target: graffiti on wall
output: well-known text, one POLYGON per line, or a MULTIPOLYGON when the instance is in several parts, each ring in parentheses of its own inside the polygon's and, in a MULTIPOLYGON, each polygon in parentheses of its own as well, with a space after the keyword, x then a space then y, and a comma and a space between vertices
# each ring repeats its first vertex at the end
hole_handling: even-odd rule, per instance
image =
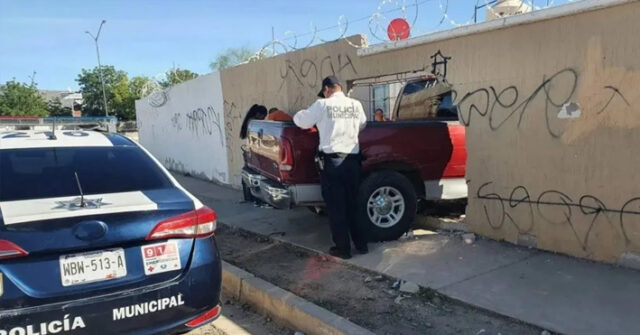
POLYGON ((173 128, 177 131, 187 131, 196 137, 213 135, 214 133, 218 135, 220 145, 224 144, 223 139, 224 135, 222 130, 221 117, 220 113, 214 109, 210 104, 207 108, 200 107, 186 113, 174 113, 170 119, 172 128, 173 128))
POLYGON ((429 58, 432 59, 431 68, 431 74, 437 77, 441 78, 446 79, 447 75, 447 69, 448 63, 453 57, 446 56, 439 50, 429 58))
POLYGON ((220 112, 215 110, 212 106, 207 106, 206 109, 202 108, 197 108, 186 114, 187 129, 197 136, 204 135, 212 135, 214 132, 217 133, 221 144, 223 143, 223 136, 220 112))
POLYGON ((182 114, 180 113, 174 113, 172 117, 171 118, 171 123, 172 127, 179 131, 182 130, 182 124, 183 126, 182 118, 182 114))
POLYGON ((542 191, 538 196, 532 195, 526 187, 521 185, 512 188, 509 194, 500 194, 490 190, 494 187, 494 182, 485 182, 478 187, 475 198, 481 200, 486 223, 493 229, 498 230, 508 224, 515 228, 519 234, 528 234, 532 232, 536 225, 546 224, 564 226, 570 229, 581 249, 587 253, 595 236, 593 233, 598 225, 603 225, 615 231, 626 246, 634 245, 640 247, 640 235, 634 233, 633 225, 640 217, 640 196, 629 199, 623 204, 619 206, 609 206, 602 200, 590 194, 585 194, 575 199, 561 191, 552 189, 542 191), (491 206, 492 201, 497 206, 491 206))
POLYGON ((293 79, 299 88, 307 88, 314 89, 318 88, 323 78, 330 75, 340 75, 346 73, 356 74, 358 73, 350 56, 346 54, 339 54, 334 56, 330 55, 320 59, 310 58, 305 58, 299 63, 289 59, 286 59, 280 69, 280 76, 282 80, 278 91, 281 91, 287 80, 293 79))
MULTIPOLYGON (((223 104, 225 113, 225 122, 224 131, 227 145, 229 150, 231 150, 231 145, 234 139, 239 133, 239 126, 242 122, 243 116, 240 109, 236 105, 235 103, 224 100, 223 104)), ((234 153, 229 156, 229 162, 232 167, 235 160, 234 153)))
POLYGON ((562 129, 553 129, 553 113, 557 113, 558 109, 571 101, 575 94, 578 82, 578 73, 574 69, 568 68, 559 71, 546 78, 530 92, 522 92, 515 84, 500 88, 492 86, 478 88, 463 95, 456 99, 459 111, 460 121, 466 126, 470 126, 473 113, 488 121, 490 129, 495 131, 503 126, 512 118, 517 119, 516 126, 520 127, 524 117, 538 96, 544 102, 545 128, 552 137, 558 137, 562 135, 562 129))
MULTIPOLYGON (((548 77, 544 76, 542 82, 531 91, 522 91, 517 85, 510 85, 503 87, 490 86, 478 88, 460 96, 454 91, 455 100, 458 107, 460 120, 465 126, 470 126, 473 114, 487 121, 490 129, 494 131, 499 129, 512 119, 516 127, 520 128, 527 113, 539 112, 539 108, 531 108, 537 100, 543 102, 544 126, 549 135, 556 139, 563 135, 565 128, 560 119, 572 119, 572 113, 579 113, 579 105, 571 101, 576 100, 576 94, 579 82, 579 75, 576 69, 566 68, 554 73, 548 77)), ((608 84, 601 88, 605 101, 595 114, 605 113, 615 99, 621 99, 625 104, 630 105, 620 88, 608 84)))

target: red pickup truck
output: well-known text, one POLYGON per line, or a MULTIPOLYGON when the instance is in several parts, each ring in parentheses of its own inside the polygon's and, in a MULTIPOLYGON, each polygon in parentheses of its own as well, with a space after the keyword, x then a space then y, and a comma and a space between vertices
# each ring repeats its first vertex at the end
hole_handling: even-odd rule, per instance
MULTIPOLYGON (((358 218, 368 223, 370 240, 376 241, 397 239, 410 228, 415 218, 418 199, 458 199, 467 197, 467 187, 465 177, 466 150, 465 145, 465 129, 458 121, 457 107, 453 104, 450 86, 429 78, 409 82, 402 89, 395 106, 392 121, 384 122, 369 122, 359 136, 362 156, 362 177, 358 198, 358 218)), ((247 144, 244 149, 245 167, 242 172, 243 186, 246 196, 253 196, 277 208, 289 208, 295 206, 323 206, 319 176, 314 160, 319 142, 317 129, 304 130, 297 127, 291 122, 281 122, 253 120, 249 123, 247 144)))

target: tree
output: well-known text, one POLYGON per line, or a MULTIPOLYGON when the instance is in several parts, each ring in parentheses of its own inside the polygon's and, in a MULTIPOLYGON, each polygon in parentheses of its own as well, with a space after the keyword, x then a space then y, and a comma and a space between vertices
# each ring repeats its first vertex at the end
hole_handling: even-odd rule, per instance
MULTIPOLYGON (((128 120, 135 119, 135 104, 130 92, 128 76, 125 71, 117 70, 112 66, 102 66, 105 85, 105 90, 109 114, 114 115, 123 120, 128 120)), ((83 113, 87 115, 100 116, 105 116, 102 86, 98 66, 90 70, 83 68, 76 80, 80 86, 80 90, 83 95, 84 104, 83 113)))
POLYGON ((47 109, 47 104, 45 100, 39 93, 35 83, 28 85, 24 83, 20 83, 14 80, 11 80, 6 82, 4 86, 0 88, 0 116, 45 116, 48 114, 47 109))
POLYGON ((221 71, 224 69, 246 62, 250 61, 257 53, 250 48, 245 46, 238 48, 232 48, 228 49, 223 52, 218 54, 213 62, 210 63, 210 68, 214 71, 221 71))
POLYGON ((129 85, 130 91, 135 100, 145 97, 150 94, 155 90, 160 88, 159 84, 153 80, 147 77, 143 76, 137 76, 132 78, 131 79, 129 85))
POLYGON ((72 116, 72 112, 71 108, 67 107, 64 107, 61 102, 59 97, 57 97, 52 100, 48 102, 47 108, 49 116, 72 116))
POLYGON ((198 77, 198 74, 187 69, 173 68, 165 73, 166 79, 160 82, 160 85, 164 88, 184 82, 198 77))

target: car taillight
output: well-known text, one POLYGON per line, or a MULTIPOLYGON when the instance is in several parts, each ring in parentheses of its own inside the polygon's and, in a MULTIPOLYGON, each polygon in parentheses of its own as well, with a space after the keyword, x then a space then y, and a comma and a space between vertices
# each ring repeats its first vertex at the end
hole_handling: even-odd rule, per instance
POLYGON ((280 145, 280 171, 292 171, 294 162, 293 153, 293 148, 291 142, 287 139, 282 138, 280 145))
POLYGON ((29 254, 25 250, 13 243, 9 241, 5 240, 0 240, 0 260, 14 258, 27 256, 29 254))
POLYGON ((149 234, 146 238, 148 240, 174 238, 203 238, 211 236, 215 233, 217 216, 215 211, 205 206, 200 209, 188 212, 159 222, 149 234))
POLYGON ((209 322, 213 321, 215 319, 219 316, 221 311, 221 307, 219 305, 206 312, 200 316, 187 323, 186 324, 187 327, 197 327, 209 322))

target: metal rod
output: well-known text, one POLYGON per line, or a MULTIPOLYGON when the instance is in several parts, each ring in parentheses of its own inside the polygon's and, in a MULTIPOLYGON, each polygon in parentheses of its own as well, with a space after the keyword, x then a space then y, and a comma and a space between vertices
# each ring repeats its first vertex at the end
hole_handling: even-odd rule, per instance
POLYGON ((102 27, 106 22, 106 20, 102 20, 97 33, 94 37, 89 31, 84 31, 93 38, 95 43, 97 56, 99 77, 101 81, 104 107, 105 111, 105 116, 109 116, 107 102, 105 85, 103 73, 100 59, 99 46, 98 41, 102 27))
POLYGON ((74 171, 74 173, 78 188, 81 197, 80 200, 80 207, 86 207, 86 204, 84 200, 84 195, 79 178, 77 172, 74 171))
POLYGON ((498 2, 500 0, 493 0, 488 3, 483 4, 479 6, 477 5, 475 5, 474 14, 474 23, 477 23, 477 11, 482 8, 487 7, 494 4, 498 2))

